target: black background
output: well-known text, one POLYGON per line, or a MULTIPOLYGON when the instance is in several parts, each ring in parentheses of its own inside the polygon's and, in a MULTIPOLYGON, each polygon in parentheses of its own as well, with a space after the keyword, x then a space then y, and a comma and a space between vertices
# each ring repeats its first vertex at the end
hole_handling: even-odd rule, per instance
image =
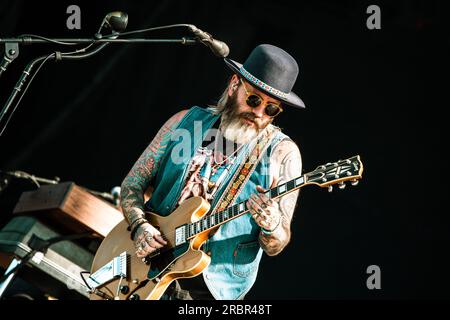
MULTIPOLYGON (((446 118, 448 81, 449 29, 445 20, 449 7, 442 1, 391 2, 367 1, 226 1, 110 1, 106 2, 1 0, 0 5, 0 38, 30 33, 52 37, 92 37, 107 11, 121 10, 129 14, 128 30, 179 23, 191 23, 226 42, 231 50, 229 57, 242 63, 256 44, 269 43, 282 47, 298 60, 301 72, 294 90, 306 102, 307 110, 288 109, 275 121, 301 148, 304 171, 310 171, 320 164, 360 154, 365 167, 363 179, 357 187, 331 193, 317 187, 307 187, 302 190, 292 226, 292 241, 279 256, 263 258, 257 280, 247 299, 416 299, 449 298, 449 225, 448 212, 443 205, 447 195, 446 118), (381 30, 370 30, 366 27, 367 7, 375 3, 381 7, 381 30), (81 30, 68 30, 66 9, 72 3, 81 7, 81 30), (377 264, 381 269, 381 290, 368 290, 366 268, 377 264)), ((82 61, 48 62, 35 78, 0 140, 0 171, 21 170, 43 177, 52 178, 56 176, 94 190, 107 191, 120 183, 138 157, 167 118, 181 109, 215 102, 231 74, 223 62, 202 45, 184 46, 173 44, 111 45, 97 55, 82 61)), ((34 57, 56 50, 71 50, 47 44, 21 46, 19 56, 0 79, 1 106, 5 102, 25 65, 34 57)), ((9 208, 17 200, 10 191, 0 195, 2 221, 9 220, 9 208)), ((185 29, 173 29, 146 34, 147 38, 177 38, 190 35, 185 29)))

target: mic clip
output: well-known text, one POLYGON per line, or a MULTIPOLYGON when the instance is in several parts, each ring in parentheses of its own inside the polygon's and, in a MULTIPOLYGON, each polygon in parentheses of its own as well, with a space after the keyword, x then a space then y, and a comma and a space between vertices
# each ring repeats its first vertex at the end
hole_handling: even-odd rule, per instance
POLYGON ((214 40, 211 34, 208 33, 199 29, 194 25, 189 25, 189 28, 191 31, 196 37, 196 39, 203 43, 203 42, 207 42, 210 43, 214 40))

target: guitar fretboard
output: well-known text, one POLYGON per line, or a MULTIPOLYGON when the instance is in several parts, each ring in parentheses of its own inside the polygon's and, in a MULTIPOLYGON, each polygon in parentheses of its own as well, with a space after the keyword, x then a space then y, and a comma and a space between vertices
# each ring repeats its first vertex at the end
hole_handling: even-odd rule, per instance
MULTIPOLYGON (((187 237, 190 238, 198 234, 207 230, 221 225, 244 214, 249 211, 247 204, 248 199, 239 203, 233 205, 222 211, 204 217, 193 223, 187 224, 187 237)), ((274 199, 300 188, 305 183, 306 175, 302 175, 285 183, 268 190, 265 194, 270 199, 274 199)))

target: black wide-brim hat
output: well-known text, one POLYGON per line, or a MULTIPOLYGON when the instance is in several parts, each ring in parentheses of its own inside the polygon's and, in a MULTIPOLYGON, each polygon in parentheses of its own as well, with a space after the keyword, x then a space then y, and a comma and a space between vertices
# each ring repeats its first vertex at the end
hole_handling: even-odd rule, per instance
POLYGON ((241 76, 257 89, 278 100, 283 102, 288 105, 302 109, 305 108, 305 104, 296 94, 291 91, 297 78, 299 70, 298 65, 294 58, 282 49, 272 45, 267 44, 263 44, 256 47, 251 53, 243 65, 233 60, 226 58, 224 60, 228 67, 241 76))

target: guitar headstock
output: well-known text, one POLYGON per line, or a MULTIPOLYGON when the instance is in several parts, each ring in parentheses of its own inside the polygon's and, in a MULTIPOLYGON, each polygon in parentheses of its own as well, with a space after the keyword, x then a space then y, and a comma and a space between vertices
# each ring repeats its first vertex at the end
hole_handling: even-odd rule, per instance
POLYGON ((363 166, 359 155, 347 159, 319 166, 313 171, 306 174, 307 183, 317 184, 321 187, 328 187, 328 189, 331 193, 334 184, 338 184, 340 189, 345 189, 345 181, 351 181, 351 185, 357 185, 360 179, 362 178, 363 166))

